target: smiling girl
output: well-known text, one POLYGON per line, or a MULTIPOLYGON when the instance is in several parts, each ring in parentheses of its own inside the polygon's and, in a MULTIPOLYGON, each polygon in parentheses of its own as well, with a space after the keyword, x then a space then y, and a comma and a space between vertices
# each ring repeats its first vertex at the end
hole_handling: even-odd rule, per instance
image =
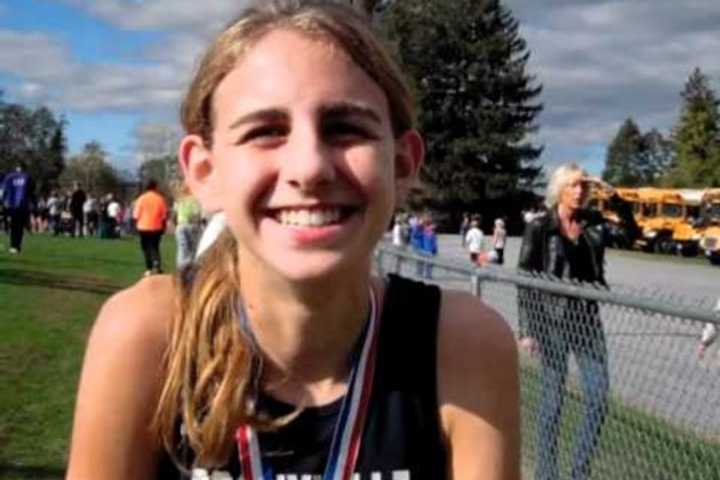
POLYGON ((415 181, 424 153, 422 139, 413 126, 412 100, 404 79, 363 18, 340 4, 273 0, 245 12, 214 40, 200 65, 183 103, 182 120, 186 133, 179 147, 179 159, 188 185, 206 211, 223 211, 228 227, 197 264, 173 276, 153 276, 112 297, 102 309, 89 340, 77 402, 68 479, 180 478, 417 479, 518 479, 519 428, 517 362, 512 334, 502 319, 475 297, 395 277, 379 278, 371 274, 372 253, 394 211, 415 181))

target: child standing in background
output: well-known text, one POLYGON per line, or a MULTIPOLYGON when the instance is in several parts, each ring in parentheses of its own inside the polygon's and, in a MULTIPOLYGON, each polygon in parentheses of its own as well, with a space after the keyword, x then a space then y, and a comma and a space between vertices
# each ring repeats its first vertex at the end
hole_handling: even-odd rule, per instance
POLYGON ((501 266, 504 262, 504 250, 507 236, 507 232, 505 228, 505 223, 503 219, 497 218, 494 224, 492 243, 496 256, 495 262, 501 266))

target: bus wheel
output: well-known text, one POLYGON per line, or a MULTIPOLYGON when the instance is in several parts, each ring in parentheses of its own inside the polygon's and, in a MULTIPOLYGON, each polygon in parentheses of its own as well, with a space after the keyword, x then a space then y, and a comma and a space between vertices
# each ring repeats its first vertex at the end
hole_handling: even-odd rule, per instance
POLYGON ((654 244, 654 249, 655 253, 669 254, 675 252, 674 243, 670 237, 663 234, 656 237, 654 244))

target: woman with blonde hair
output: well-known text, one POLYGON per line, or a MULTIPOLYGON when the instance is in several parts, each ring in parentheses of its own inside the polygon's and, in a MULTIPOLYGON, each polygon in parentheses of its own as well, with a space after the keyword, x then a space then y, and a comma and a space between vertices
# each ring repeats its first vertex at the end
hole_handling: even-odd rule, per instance
POLYGON ((181 116, 186 133, 178 150, 185 179, 205 211, 223 211, 228 227, 193 267, 174 277, 153 276, 114 296, 104 306, 90 336, 78 396, 68 474, 71 479, 180 478, 294 478, 519 479, 518 367, 514 343, 504 320, 475 297, 395 277, 377 278, 371 274, 371 256, 394 210, 413 184, 423 159, 423 143, 413 124, 412 102, 405 81, 364 18, 339 3, 269 2, 246 11, 216 38, 205 55, 184 102, 181 116))
MULTIPOLYGON (((542 395, 537 416, 537 462, 535 477, 539 480, 551 480, 562 478, 557 463, 559 429, 570 352, 574 354, 580 371, 584 395, 585 411, 579 425, 572 454, 570 478, 577 480, 589 478, 592 458, 598 443, 608 406, 609 384, 606 342, 597 302, 521 288, 518 293, 519 301, 520 345, 534 355, 539 355, 542 367, 542 395)), ((607 190, 611 208, 616 210, 630 237, 635 239, 639 233, 629 204, 619 197, 612 186, 591 176, 572 162, 558 167, 551 176, 546 195, 547 214, 536 218, 526 225, 519 260, 519 268, 535 274, 594 285, 607 286, 604 269, 605 246, 612 242, 611 233, 599 211, 585 208, 591 186, 607 190)))

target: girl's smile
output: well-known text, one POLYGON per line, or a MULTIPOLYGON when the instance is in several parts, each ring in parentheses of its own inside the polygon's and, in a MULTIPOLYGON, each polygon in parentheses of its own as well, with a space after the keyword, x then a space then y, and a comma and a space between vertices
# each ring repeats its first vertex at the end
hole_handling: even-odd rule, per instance
POLYGON ((343 237, 343 233, 352 229, 358 221, 363 212, 363 207, 348 205, 316 204, 305 206, 292 206, 268 209, 266 213, 266 219, 269 223, 267 229, 277 229, 278 235, 286 235, 295 247, 329 246, 343 237))

